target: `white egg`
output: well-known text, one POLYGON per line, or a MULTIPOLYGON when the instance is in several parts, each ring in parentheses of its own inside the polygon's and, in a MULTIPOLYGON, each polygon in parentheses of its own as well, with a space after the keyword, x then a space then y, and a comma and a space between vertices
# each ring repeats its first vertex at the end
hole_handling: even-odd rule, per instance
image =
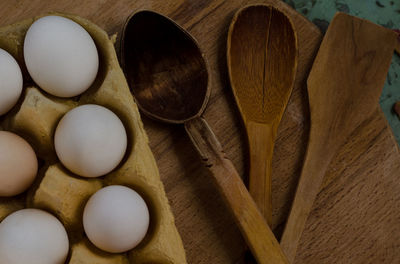
POLYGON ((67 234, 64 227, 58 219, 52 215, 44 211, 36 209, 24 209, 13 213, 4 219, 0 225, 0 263, 15 264, 21 264, 25 263, 34 264, 64 264, 68 254, 69 248, 69 242, 67 234))
POLYGON ((54 141, 56 152, 59 159, 64 166, 74 173, 86 177, 96 177, 104 175, 112 171, 121 161, 125 153, 127 145, 127 135, 123 124, 119 118, 111 111, 104 107, 97 105, 90 104, 77 107, 68 112, 60 121, 56 129, 54 141))
POLYGON ((23 85, 23 79, 22 75, 21 70, 17 62, 9 53, 2 49, 0 49, 0 115, 2 115, 9 111, 17 102, 21 94, 23 85))
POLYGON ((72 20, 59 16, 45 16, 35 21, 31 26, 27 32, 24 43, 24 56, 26 65, 32 79, 43 89, 50 94, 61 97, 70 97, 78 95, 88 89, 95 79, 98 71, 99 60, 96 46, 93 40, 87 31, 81 26, 72 20))
POLYGON ((146 204, 142 197, 136 192, 128 187, 117 185, 112 185, 99 190, 88 201, 84 209, 83 222, 85 232, 92 243, 99 248, 105 251, 113 253, 121 253, 132 249, 140 243, 146 235, 149 225, 149 212, 146 204))
POLYGON ((28 189, 33 182, 37 174, 38 166, 37 158, 35 152, 28 142, 21 137, 13 133, 5 131, 0 131, 0 196, 13 196, 21 193, 28 189))

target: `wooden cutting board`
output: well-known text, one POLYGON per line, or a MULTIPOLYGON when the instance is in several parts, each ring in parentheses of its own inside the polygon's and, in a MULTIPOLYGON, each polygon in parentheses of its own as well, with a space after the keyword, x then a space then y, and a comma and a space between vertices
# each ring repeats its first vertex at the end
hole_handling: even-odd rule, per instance
MULTIPOLYGON (((273 226, 279 238, 289 210, 299 176, 308 138, 309 116, 306 88, 306 79, 321 40, 321 34, 315 26, 282 2, 275 0, 254 1, 250 0, 163 0, 114 1, 110 0, 70 1, 0 1, 0 26, 8 24, 49 11, 58 11, 76 14, 92 21, 106 30, 109 34, 120 33, 124 22, 131 12, 140 9, 152 9, 172 18, 193 34, 198 41, 210 63, 212 92, 210 103, 204 115, 220 140, 226 152, 244 178, 247 174, 247 150, 243 126, 229 86, 226 63, 226 42, 228 27, 235 12, 241 7, 249 3, 273 3, 289 13, 294 20, 299 40, 299 67, 295 88, 279 128, 273 162, 273 226)), ((306 226, 299 248, 296 263, 400 263, 400 156, 398 146, 380 109, 364 122, 341 148, 331 164, 306 226)), ((182 127, 157 123, 142 116, 143 121, 176 219, 176 223, 183 240, 189 264, 210 263, 216 264, 245 263, 243 258, 246 247, 232 218, 220 198, 216 188, 193 148, 182 127)), ((117 50, 120 43, 117 38, 117 50)))

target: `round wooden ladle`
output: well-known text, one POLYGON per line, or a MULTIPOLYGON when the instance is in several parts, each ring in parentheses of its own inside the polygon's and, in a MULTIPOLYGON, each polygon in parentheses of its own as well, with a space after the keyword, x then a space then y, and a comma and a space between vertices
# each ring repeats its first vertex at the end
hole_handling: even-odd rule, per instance
POLYGON ((225 157, 221 146, 214 134, 201 115, 205 108, 210 94, 209 79, 206 61, 195 40, 183 29, 168 18, 151 11, 139 11, 130 17, 124 27, 121 45, 121 58, 128 82, 138 105, 142 112, 155 119, 165 122, 179 124, 183 123, 189 136, 205 164, 210 170, 222 195, 225 199, 234 216, 241 231, 255 257, 259 263, 288 263, 278 243, 230 160, 225 157))
POLYGON ((284 14, 271 6, 261 5, 251 5, 243 8, 237 12, 231 24, 228 35, 227 50, 228 67, 231 86, 247 131, 250 157, 249 189, 253 198, 270 226, 272 222, 271 184, 271 170, 273 150, 278 127, 292 91, 296 74, 298 53, 297 46, 297 38, 290 19, 284 14))

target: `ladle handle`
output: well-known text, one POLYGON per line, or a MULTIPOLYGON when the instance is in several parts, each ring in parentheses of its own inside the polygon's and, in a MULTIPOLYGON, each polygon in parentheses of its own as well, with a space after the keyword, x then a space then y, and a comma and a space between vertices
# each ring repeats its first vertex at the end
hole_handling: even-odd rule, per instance
POLYGON ((199 117, 185 122, 185 127, 194 145, 198 151, 205 165, 211 172, 223 197, 228 204, 247 243, 259 264, 271 264, 288 263, 286 258, 281 249, 279 244, 250 195, 243 182, 230 160, 226 158, 220 143, 211 129, 203 118, 199 117))

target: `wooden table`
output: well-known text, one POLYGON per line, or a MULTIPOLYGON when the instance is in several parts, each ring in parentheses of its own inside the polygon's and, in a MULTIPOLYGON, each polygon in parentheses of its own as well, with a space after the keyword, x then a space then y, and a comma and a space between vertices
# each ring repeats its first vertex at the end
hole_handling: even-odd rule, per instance
MULTIPOLYGON (((374 112, 341 148, 331 165, 306 226, 295 263, 400 263, 400 157, 399 150, 381 110, 374 112)), ((34 0, 30 1, 0 1, 0 27, 49 11, 57 11, 77 14, 94 22, 111 34, 120 33, 125 19, 134 11, 140 9, 151 9, 171 17, 195 36, 209 61, 212 90, 211 99, 204 115, 220 140, 226 152, 246 181, 247 169, 247 150, 244 130, 228 83, 226 63, 226 41, 229 22, 238 8, 246 4, 259 2, 274 3, 286 9, 286 5, 276 0, 252 1, 229 0, 165 0, 131 1, 95 0, 43 1, 34 0)), ((232 218, 222 201, 206 170, 202 165, 182 127, 157 123, 143 116, 143 121, 150 140, 151 147, 158 163, 161 176, 186 250, 188 263, 245 263, 244 258, 246 247, 232 218)), ((300 60, 296 86, 280 126, 273 161, 273 225, 276 235, 280 237, 293 197, 300 172, 308 138, 309 118, 305 81, 321 38, 318 29, 297 14, 294 19, 299 36, 300 48, 300 60)), ((118 38, 116 45, 118 51, 119 42, 118 38)))

